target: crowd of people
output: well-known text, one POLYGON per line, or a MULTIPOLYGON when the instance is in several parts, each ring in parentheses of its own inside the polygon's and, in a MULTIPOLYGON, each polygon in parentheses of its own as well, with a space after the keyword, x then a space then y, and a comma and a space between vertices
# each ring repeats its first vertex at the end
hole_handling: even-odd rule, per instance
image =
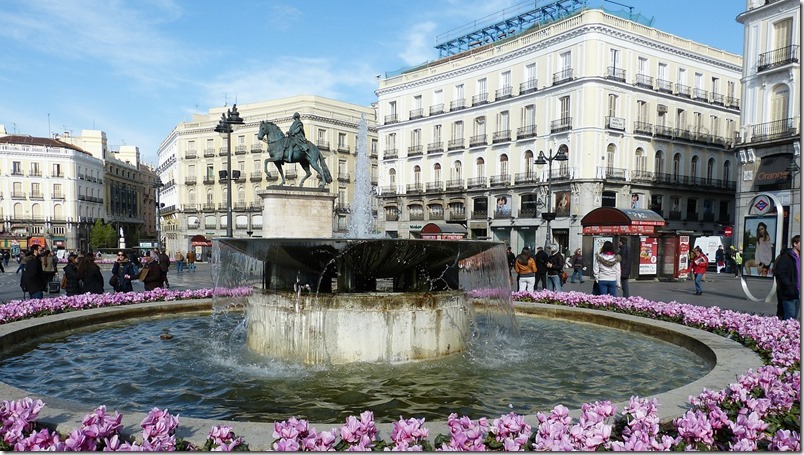
MULTIPOLYGON (((26 251, 20 254, 17 273, 21 273, 20 286, 25 294, 32 299, 42 299, 45 293, 63 290, 69 296, 87 293, 98 294, 105 293, 107 283, 114 292, 133 292, 133 281, 143 281, 145 290, 152 290, 158 288, 169 288, 168 271, 171 264, 170 257, 162 250, 154 249, 143 257, 137 252, 118 251, 107 281, 96 260, 100 255, 70 252, 67 256, 67 263, 62 268, 62 274, 58 275, 58 259, 53 252, 35 244, 26 251)), ((182 272, 186 266, 188 272, 195 272, 196 253, 190 250, 185 257, 180 251, 175 256, 178 272, 182 272)), ((5 259, 0 251, 0 270, 5 259)))

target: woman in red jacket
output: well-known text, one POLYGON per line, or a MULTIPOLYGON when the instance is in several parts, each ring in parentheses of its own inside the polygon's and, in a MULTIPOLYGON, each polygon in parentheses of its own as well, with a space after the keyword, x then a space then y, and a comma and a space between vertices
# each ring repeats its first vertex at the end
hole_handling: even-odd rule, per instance
POLYGON ((708 258, 699 246, 696 246, 693 250, 695 254, 692 261, 692 266, 695 277, 695 286, 696 290, 695 295, 702 295, 702 288, 701 284, 703 276, 706 273, 708 264, 708 258))

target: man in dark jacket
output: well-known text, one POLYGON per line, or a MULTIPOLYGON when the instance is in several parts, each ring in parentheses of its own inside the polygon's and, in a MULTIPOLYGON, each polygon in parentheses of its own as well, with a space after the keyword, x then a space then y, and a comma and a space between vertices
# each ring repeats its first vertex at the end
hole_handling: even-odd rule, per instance
POLYGON ((779 255, 775 261, 774 275, 777 285, 777 296, 782 305, 783 311, 783 319, 796 319, 800 317, 800 269, 801 265, 800 242, 800 235, 795 235, 791 241, 792 248, 786 250, 779 255))
POLYGON ((554 244, 550 246, 550 255, 547 260, 546 268, 547 268, 548 289, 555 292, 560 292, 562 289, 561 275, 565 265, 565 261, 562 255, 560 254, 558 245, 554 244))
POLYGON ((170 285, 169 286, 168 276, 167 276, 170 264, 170 259, 168 255, 161 249, 158 253, 158 261, 160 268, 162 272, 162 279, 164 287, 169 289, 170 285))
POLYGON ((536 285, 533 286, 535 290, 539 283, 541 283, 541 289, 547 289, 547 264, 549 257, 545 251, 544 251, 543 247, 539 246, 534 257, 537 266, 536 285))
POLYGON ((22 285, 25 291, 29 293, 30 298, 39 299, 43 298, 43 292, 47 286, 47 281, 44 273, 42 269, 42 264, 39 258, 39 245, 31 245, 29 256, 22 274, 22 285))
POLYGON ((619 249, 620 262, 622 297, 630 297, 629 284, 629 279, 632 269, 632 261, 628 244, 628 238, 622 235, 619 239, 620 248, 619 249))

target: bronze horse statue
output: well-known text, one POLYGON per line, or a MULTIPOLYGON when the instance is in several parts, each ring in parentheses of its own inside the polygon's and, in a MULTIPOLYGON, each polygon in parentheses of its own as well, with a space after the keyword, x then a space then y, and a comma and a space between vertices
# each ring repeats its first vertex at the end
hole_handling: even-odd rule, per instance
POLYGON ((307 151, 302 151, 296 146, 291 138, 285 135, 279 127, 270 121, 260 121, 258 140, 262 141, 265 137, 268 145, 268 152, 270 156, 264 163, 264 171, 268 174, 268 165, 273 161, 281 178, 281 185, 285 185, 285 179, 282 167, 285 162, 283 158, 288 147, 292 147, 289 163, 300 163, 306 174, 299 182, 299 186, 303 185, 307 178, 311 177, 310 167, 316 170, 321 178, 319 189, 332 182, 332 177, 327 165, 318 147, 307 140, 307 151))

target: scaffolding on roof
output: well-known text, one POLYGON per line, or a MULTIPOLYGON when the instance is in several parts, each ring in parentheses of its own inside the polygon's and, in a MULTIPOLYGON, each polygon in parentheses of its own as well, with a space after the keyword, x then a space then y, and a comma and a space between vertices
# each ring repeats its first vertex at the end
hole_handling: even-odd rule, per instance
POLYGON ((482 45, 507 38, 520 33, 534 26, 556 21, 571 15, 586 6, 588 0, 553 0, 538 7, 538 1, 534 2, 529 1, 504 10, 445 33, 437 37, 435 48, 439 50, 439 58, 457 54, 482 45), (497 20, 496 17, 505 17, 497 20))

